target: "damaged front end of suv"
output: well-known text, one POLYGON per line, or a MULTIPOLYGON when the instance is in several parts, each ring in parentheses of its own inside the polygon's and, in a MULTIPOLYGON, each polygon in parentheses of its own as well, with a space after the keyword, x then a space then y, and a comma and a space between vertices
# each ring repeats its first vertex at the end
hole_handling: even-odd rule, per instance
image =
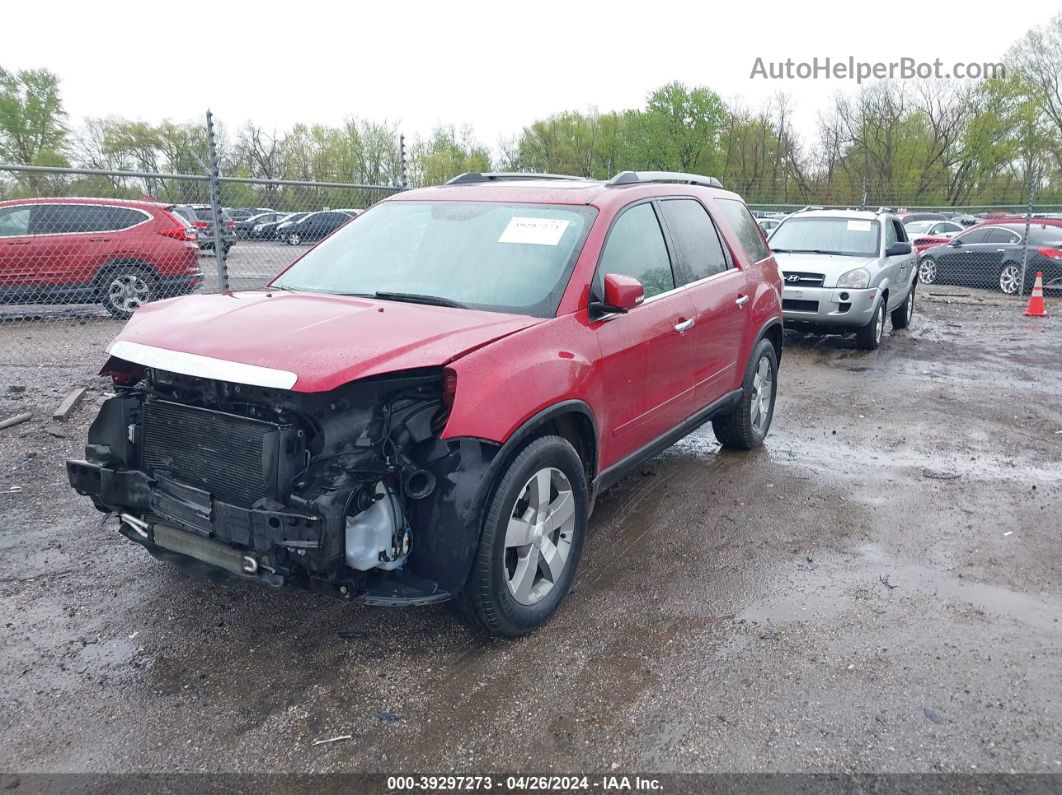
POLYGON ((79 493, 90 496, 99 510, 119 518, 121 534, 147 548, 154 556, 216 579, 240 579, 277 587, 298 587, 364 603, 396 605, 443 601, 460 589, 475 553, 477 518, 496 445, 478 440, 444 440, 442 436, 454 390, 454 372, 443 368, 427 368, 361 379, 326 392, 300 392, 176 373, 111 357, 103 371, 115 382, 115 395, 106 400, 90 429, 85 459, 67 461, 68 479, 79 493))

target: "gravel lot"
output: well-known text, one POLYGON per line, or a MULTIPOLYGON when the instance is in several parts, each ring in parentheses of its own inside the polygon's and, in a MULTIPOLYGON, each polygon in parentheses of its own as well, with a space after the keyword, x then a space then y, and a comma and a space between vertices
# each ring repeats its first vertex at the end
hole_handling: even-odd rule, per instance
POLYGON ((1023 318, 1018 303, 979 298, 967 290, 948 299, 922 300, 911 330, 889 334, 878 353, 859 353, 850 339, 787 334, 777 414, 766 447, 751 454, 721 453, 708 429, 690 437, 602 496, 593 518, 580 574, 564 607, 544 629, 518 642, 484 641, 443 607, 400 610, 357 608, 301 594, 243 587, 229 590, 187 578, 122 538, 65 485, 63 459, 77 455, 105 385, 90 380, 116 322, 0 325, 0 416, 33 410, 33 421, 0 432, 0 705, 0 768, 10 771, 580 771, 1062 771, 1062 544, 1062 331, 1057 300, 1046 322, 1023 318), (94 388, 69 423, 48 420, 65 388, 81 380, 94 388), (339 735, 352 739, 315 746, 312 741, 339 735))

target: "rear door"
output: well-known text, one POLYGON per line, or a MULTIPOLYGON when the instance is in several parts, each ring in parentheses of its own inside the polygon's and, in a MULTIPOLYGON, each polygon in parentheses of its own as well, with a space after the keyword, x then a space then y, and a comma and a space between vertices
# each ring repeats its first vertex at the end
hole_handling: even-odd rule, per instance
POLYGON ((54 286, 84 285, 91 281, 98 266, 111 259, 115 232, 111 206, 79 204, 50 204, 41 206, 41 212, 35 216, 30 228, 37 233, 36 247, 41 254, 36 278, 39 283, 54 286))
POLYGON ((681 423, 693 410, 694 379, 689 364, 693 352, 689 332, 695 325, 695 310, 688 290, 678 286, 655 206, 649 201, 627 207, 613 222, 598 264, 593 289, 595 296, 603 297, 603 277, 609 273, 632 276, 643 284, 646 301, 624 314, 612 314, 592 322, 600 343, 606 410, 603 426, 609 429, 607 451, 603 450, 603 462, 615 463, 647 445, 681 423))
POLYGON ((0 290, 11 292, 31 282, 36 268, 33 257, 32 240, 29 234, 32 212, 35 205, 17 205, 0 208, 0 290))
POLYGON ((77 204, 48 203, 36 205, 30 223, 36 269, 32 280, 38 284, 52 287, 76 285, 84 282, 85 261, 89 240, 88 232, 92 225, 90 221, 105 209, 77 204))
POLYGON ((696 198, 665 199, 659 203, 677 262, 677 274, 691 296, 695 312, 695 326, 688 332, 689 355, 684 365, 692 371, 695 410, 710 404, 732 390, 737 379, 738 360, 746 327, 747 278, 745 272, 736 267, 722 243, 722 238, 707 209, 696 198))

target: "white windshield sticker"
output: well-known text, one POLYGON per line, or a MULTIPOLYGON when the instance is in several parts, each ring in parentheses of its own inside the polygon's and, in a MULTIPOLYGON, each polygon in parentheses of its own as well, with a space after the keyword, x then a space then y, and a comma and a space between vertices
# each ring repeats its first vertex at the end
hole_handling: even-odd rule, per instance
POLYGON ((556 246, 559 242, 569 224, 569 220, 525 217, 513 217, 497 241, 503 243, 511 243, 556 246))
POLYGON ((847 231, 867 232, 871 231, 871 221, 855 220, 849 220, 847 224, 847 231))

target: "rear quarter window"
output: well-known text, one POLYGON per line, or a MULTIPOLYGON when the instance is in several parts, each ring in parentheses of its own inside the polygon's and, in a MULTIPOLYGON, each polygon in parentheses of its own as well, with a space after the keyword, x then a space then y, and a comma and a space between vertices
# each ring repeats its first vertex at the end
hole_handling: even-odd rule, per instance
POLYGON ((109 210, 109 224, 111 229, 118 230, 124 230, 144 222, 149 219, 143 213, 135 209, 124 207, 111 207, 109 210))
POLYGON ((731 199, 718 199, 715 204, 721 213, 727 220, 737 236, 740 244, 753 261, 759 261, 769 257, 771 253, 764 238, 760 228, 743 202, 731 199))

